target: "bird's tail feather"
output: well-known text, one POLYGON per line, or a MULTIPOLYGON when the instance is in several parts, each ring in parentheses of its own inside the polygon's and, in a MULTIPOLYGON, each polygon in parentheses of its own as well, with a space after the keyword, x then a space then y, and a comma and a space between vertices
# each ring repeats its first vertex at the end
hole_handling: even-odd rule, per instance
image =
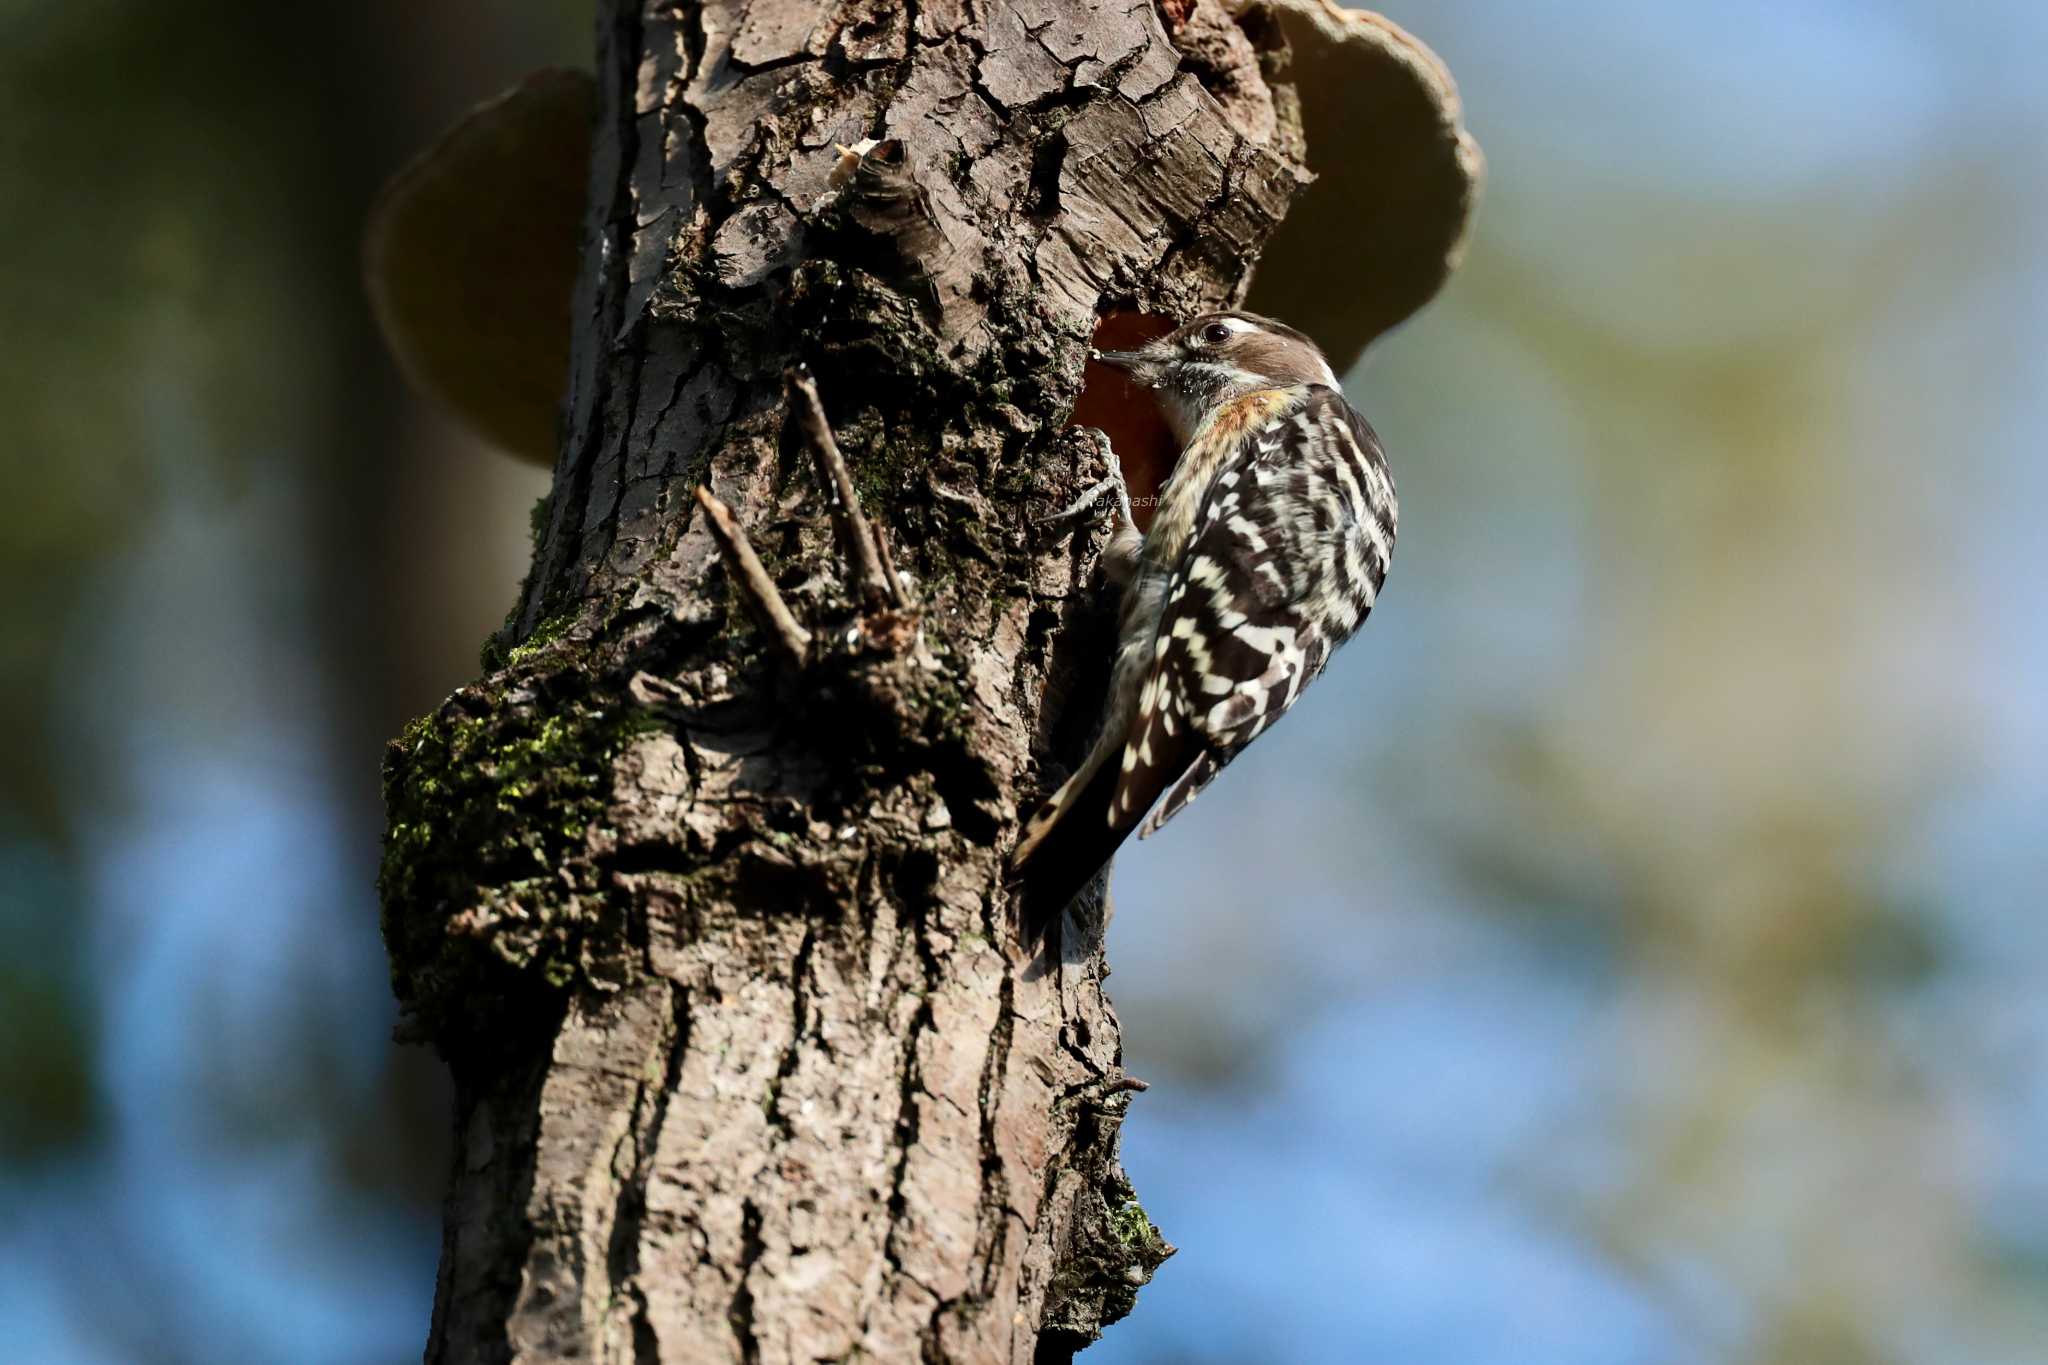
POLYGON ((1227 758, 1219 760, 1213 752, 1204 751, 1187 769, 1169 793, 1138 831, 1140 839, 1148 838, 1194 800, 1221 769, 1227 758))
POLYGON ((1010 861, 1012 880, 1011 916, 1019 939, 1027 950, 1035 950, 1058 924, 1067 905, 1090 884, 1131 832, 1135 820, 1117 828, 1109 819, 1118 779, 1118 766, 1099 752, 1042 804, 1030 820, 1010 861))

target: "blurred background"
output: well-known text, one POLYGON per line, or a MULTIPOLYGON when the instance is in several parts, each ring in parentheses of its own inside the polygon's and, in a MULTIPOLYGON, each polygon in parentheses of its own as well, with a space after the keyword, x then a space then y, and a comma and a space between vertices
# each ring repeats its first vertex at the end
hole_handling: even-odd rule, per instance
MULTIPOLYGON (((1111 954, 1132 1071, 1154 1083, 1126 1126, 1127 1165, 1152 1216, 1183 1249, 1088 1360, 1108 1364, 2041 1362, 2048 1351, 2048 673, 2048 83, 2048 11, 2028 0, 1520 6, 1387 3, 1450 62, 1492 169, 1475 243, 1446 295, 1348 379, 1390 446, 1404 503, 1401 553, 1374 620, 1299 707, 1186 816, 1121 860, 1111 954)), ((430 1313, 448 1113, 437 1063, 398 1047, 374 904, 380 744, 466 679, 517 587, 540 474, 494 456, 406 397, 372 337, 355 270, 359 225, 377 183, 461 110, 539 64, 588 62, 581 0, 382 0, 302 14, 211 0, 0 4, 0 462, 15 500, 1 536, 0 697, 20 728, 0 752, 0 1339, 17 1362, 415 1361, 430 1313)))

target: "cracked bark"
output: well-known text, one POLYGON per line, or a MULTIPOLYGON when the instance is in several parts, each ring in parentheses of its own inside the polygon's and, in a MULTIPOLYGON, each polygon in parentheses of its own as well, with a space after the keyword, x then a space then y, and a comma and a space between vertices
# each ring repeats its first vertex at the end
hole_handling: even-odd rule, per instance
POLYGON ((490 672, 394 741, 386 766, 385 930, 410 1029, 451 1061, 459 1126, 429 1361, 1063 1361, 1123 1313, 1169 1249, 1136 1202, 1117 1160, 1118 1128, 1130 1099, 1094 921, 1069 927, 1065 961, 1028 968, 1005 952, 1000 868, 1014 818, 1086 740, 1108 628, 1087 545, 1058 544, 1029 525, 1095 476, 1091 444, 1066 431, 1097 317, 1114 310, 1177 315, 1234 301, 1305 173, 1293 94, 1260 73, 1282 71, 1277 24, 1237 26, 1212 0, 1160 9, 1076 0, 712 0, 603 8, 587 234, 561 454, 524 596, 486 656, 490 672), (919 613, 868 615, 850 585, 782 375, 809 364, 863 503, 914 584, 919 613), (698 487, 729 506, 811 641, 803 664, 752 625, 724 570, 698 487), (848 176, 837 145, 882 141, 848 176))

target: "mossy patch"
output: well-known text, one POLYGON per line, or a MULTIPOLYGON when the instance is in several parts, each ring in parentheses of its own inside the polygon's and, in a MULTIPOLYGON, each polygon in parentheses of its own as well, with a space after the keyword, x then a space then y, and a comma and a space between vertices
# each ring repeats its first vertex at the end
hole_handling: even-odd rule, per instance
POLYGON ((1120 1168, 1112 1166, 1101 1185, 1090 1189, 1076 1205, 1073 1238, 1060 1262, 1060 1269, 1048 1290, 1042 1332, 1065 1341, 1074 1350, 1099 1338, 1102 1329, 1128 1315, 1135 1308, 1137 1292, 1175 1251, 1150 1220, 1120 1168))
POLYGON ((541 699, 499 677, 459 691, 432 715, 414 721, 388 749, 384 781, 388 823, 379 878, 384 930, 394 963, 407 965, 394 982, 399 997, 430 1036, 441 1037, 450 1022, 479 1023, 520 980, 564 987, 592 970, 585 951, 586 930, 607 911, 586 852, 587 832, 603 818, 615 755, 635 736, 661 723, 643 708, 589 696, 541 699))
POLYGON ((573 612, 563 611, 542 620, 527 637, 504 653, 503 667, 514 668, 530 660, 551 645, 565 637, 577 618, 573 612))
POLYGON ((1121 1244, 1134 1251, 1149 1249, 1162 1240, 1141 1204, 1134 1198, 1109 1212, 1110 1222, 1121 1244))
POLYGON ((507 648, 505 642, 512 633, 520 609, 516 602, 502 627, 486 639, 480 649, 479 665, 487 675, 526 663, 551 645, 566 637, 577 619, 576 612, 565 610, 543 618, 525 638, 507 648))

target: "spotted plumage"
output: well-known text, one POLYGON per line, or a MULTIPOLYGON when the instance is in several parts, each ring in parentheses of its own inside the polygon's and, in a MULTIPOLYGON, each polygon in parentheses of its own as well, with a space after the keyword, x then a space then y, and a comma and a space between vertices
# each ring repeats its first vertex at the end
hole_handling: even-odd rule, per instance
POLYGON ((1032 816, 1011 861, 1020 874, 1017 913, 1021 937, 1035 943, 1130 833, 1149 835, 1187 805, 1232 759, 1286 711, 1370 610, 1385 579, 1396 531, 1397 503, 1384 456, 1372 428, 1344 399, 1319 351, 1302 335, 1251 314, 1207 314, 1141 351, 1107 358, 1157 390, 1163 413, 1186 443, 1140 549, 1121 612, 1118 653, 1100 735, 1080 769, 1032 816))

